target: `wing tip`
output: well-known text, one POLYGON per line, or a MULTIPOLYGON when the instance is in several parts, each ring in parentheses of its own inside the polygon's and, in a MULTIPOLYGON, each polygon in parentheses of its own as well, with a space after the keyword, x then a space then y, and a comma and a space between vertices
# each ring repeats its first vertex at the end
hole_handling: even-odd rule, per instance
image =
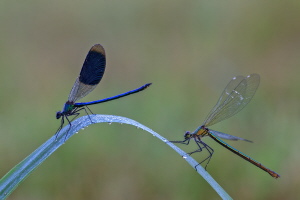
POLYGON ((91 51, 99 53, 103 55, 105 55, 105 51, 103 46, 100 44, 95 44, 95 46, 94 44, 90 50, 91 51))

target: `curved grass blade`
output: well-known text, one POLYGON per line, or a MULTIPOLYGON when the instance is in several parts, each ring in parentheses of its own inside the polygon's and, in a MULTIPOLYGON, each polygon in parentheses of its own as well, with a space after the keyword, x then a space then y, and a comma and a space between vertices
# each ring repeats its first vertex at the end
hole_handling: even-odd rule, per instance
POLYGON ((202 167, 202 166, 185 152, 149 128, 143 125, 138 122, 128 118, 118 116, 110 115, 92 115, 81 117, 73 121, 70 130, 69 125, 65 126, 58 134, 53 136, 26 158, 18 164, 5 175, 0 181, 0 199, 6 199, 17 187, 24 179, 28 176, 44 161, 57 149, 69 139, 69 138, 80 130, 89 125, 92 124, 91 119, 95 123, 116 123, 127 124, 135 126, 144 130, 150 133, 168 145, 172 148, 178 153, 194 168, 196 167, 197 171, 213 188, 220 196, 223 199, 232 199, 223 189, 202 167))

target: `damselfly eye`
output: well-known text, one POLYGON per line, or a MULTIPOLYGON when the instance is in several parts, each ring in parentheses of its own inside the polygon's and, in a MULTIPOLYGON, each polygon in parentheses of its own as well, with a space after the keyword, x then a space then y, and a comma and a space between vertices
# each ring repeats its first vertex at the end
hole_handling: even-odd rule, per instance
POLYGON ((56 114, 56 119, 59 119, 62 115, 62 114, 59 110, 56 114))
POLYGON ((189 131, 188 131, 184 134, 184 138, 187 139, 191 137, 191 135, 189 131))

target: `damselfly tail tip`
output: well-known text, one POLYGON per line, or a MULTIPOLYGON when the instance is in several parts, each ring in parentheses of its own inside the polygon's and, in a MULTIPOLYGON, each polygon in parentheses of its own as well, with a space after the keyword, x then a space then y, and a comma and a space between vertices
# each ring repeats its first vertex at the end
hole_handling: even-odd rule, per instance
POLYGON ((146 89, 150 86, 152 85, 152 83, 148 83, 144 85, 139 88, 141 90, 139 91, 146 89))
POLYGON ((275 179, 280 178, 280 175, 275 172, 271 171, 273 172, 268 174, 272 175, 271 176, 275 178, 275 179))

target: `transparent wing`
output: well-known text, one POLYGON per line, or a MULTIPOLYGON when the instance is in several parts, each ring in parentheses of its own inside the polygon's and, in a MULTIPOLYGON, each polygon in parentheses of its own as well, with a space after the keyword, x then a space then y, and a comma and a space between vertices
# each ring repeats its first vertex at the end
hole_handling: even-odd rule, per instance
POLYGON ((77 78, 75 82, 69 95, 68 100, 70 102, 75 102, 84 97, 88 94, 93 90, 95 89, 97 85, 88 85, 83 83, 79 81, 79 78, 77 78))
POLYGON ((241 140, 249 142, 253 142, 252 141, 242 138, 235 136, 220 132, 209 129, 209 132, 213 134, 218 137, 223 138, 221 139, 234 140, 236 141, 237 140, 241 140))
POLYGON ((217 103, 208 115, 203 125, 207 127, 217 123, 234 115, 244 108, 250 101, 254 95, 258 87, 260 80, 260 76, 257 74, 251 74, 246 77, 240 76, 234 77, 228 84, 221 95, 217 103))

